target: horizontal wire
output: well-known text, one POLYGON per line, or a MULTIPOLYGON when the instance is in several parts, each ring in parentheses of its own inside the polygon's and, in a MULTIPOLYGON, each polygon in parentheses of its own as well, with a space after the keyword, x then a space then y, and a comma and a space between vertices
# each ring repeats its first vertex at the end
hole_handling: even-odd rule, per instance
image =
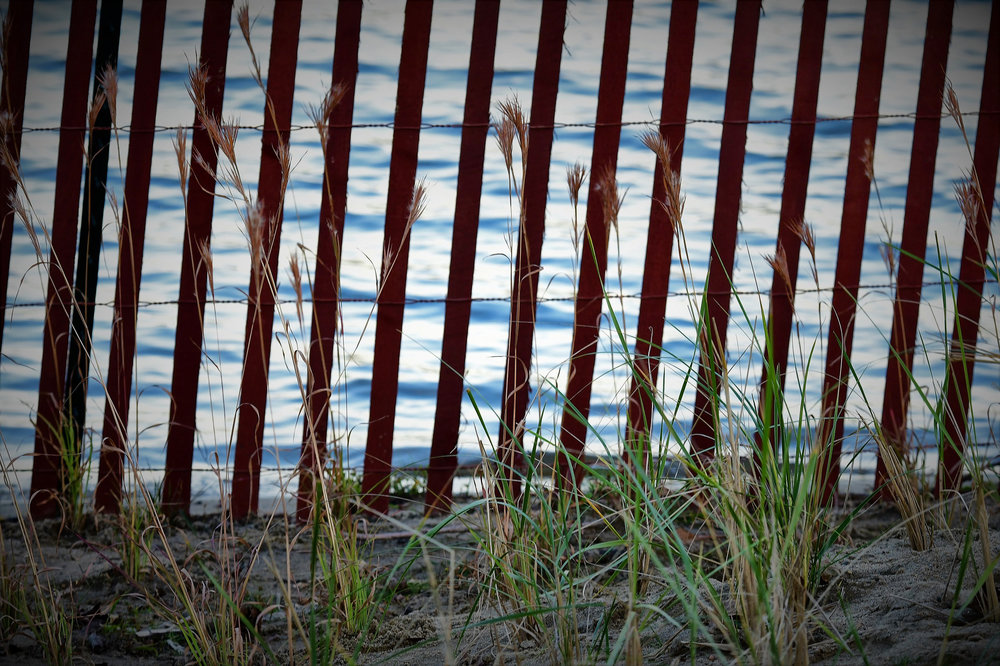
MULTIPOLYGON (((511 296, 497 296, 495 297, 464 297, 408 298, 401 300, 380 300, 375 297, 351 297, 320 299, 306 298, 299 299, 295 298, 276 299, 272 302, 276 305, 291 305, 299 302, 306 303, 322 302, 363 303, 383 305, 402 305, 439 304, 453 302, 471 303, 490 302, 511 302, 511 296)), ((723 295, 729 293, 735 296, 770 296, 770 291, 736 289, 723 291, 710 290, 676 291, 654 294, 630 293, 612 293, 594 297, 590 300, 650 299, 683 297, 688 298, 709 295, 723 295)), ((173 300, 140 301, 136 307, 154 307, 196 302, 193 299, 173 300)), ((250 301, 245 298, 217 299, 213 298, 202 301, 207 305, 249 305, 250 301)), ((894 288, 898 285, 892 283, 878 283, 842 287, 849 290, 853 288, 862 291, 867 291, 894 288)), ((839 286, 826 287, 799 288, 794 291, 796 295, 834 292, 839 286)), ((46 303, 42 301, 35 302, 7 302, 5 308, 21 308, 44 307, 46 303)), ((577 296, 563 296, 561 297, 538 297, 534 300, 538 303, 555 302, 574 302, 577 296)), ((91 302, 82 301, 76 304, 82 306, 113 307, 115 301, 91 302)), ((952 281, 939 280, 920 283, 922 288, 949 285, 952 281)), ((983 280, 983 284, 999 284, 995 277, 983 280)))
MULTIPOLYGON (((790 125, 813 124, 859 120, 920 119, 942 119, 951 117, 951 113, 931 114, 921 114, 911 112, 891 114, 867 114, 821 117, 805 120, 791 118, 734 120, 695 118, 690 118, 683 121, 638 120, 614 122, 559 122, 535 125, 535 129, 554 129, 643 126, 673 126, 698 124, 732 125, 736 124, 755 125, 777 124, 790 125)), ((440 123, 424 122, 415 126, 396 125, 393 121, 380 122, 363 122, 347 124, 324 124, 327 129, 359 129, 376 128, 409 130, 422 129, 451 129, 496 127, 496 123, 468 123, 460 122, 440 123)), ((96 126, 92 129, 108 130, 125 133, 163 132, 194 129, 194 125, 169 125, 155 126, 150 130, 133 130, 130 125, 110 126, 96 126)), ((92 128, 88 126, 40 126, 36 127, 21 127, 20 133, 68 131, 85 131, 92 128)), ((237 129, 262 132, 266 131, 264 125, 223 124, 237 129)), ((316 124, 297 124, 276 131, 291 131, 316 130, 316 124)), ((1000 111, 981 111, 960 112, 962 117, 992 116, 1000 114, 1000 111)), ((12 134, 19 131, 11 128, 12 134)))

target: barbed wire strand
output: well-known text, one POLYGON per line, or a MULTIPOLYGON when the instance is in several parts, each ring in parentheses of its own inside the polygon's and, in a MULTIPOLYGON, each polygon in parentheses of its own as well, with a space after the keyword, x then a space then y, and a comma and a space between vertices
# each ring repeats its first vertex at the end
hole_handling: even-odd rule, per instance
MULTIPOLYGON (((511 296, 494 296, 453 298, 443 297, 412 297, 399 301, 379 300, 373 297, 346 297, 322 299, 323 302, 358 303, 390 305, 444 304, 451 302, 475 303, 496 302, 511 302, 511 296)), ((770 296, 770 290, 735 289, 723 291, 701 290, 673 291, 644 295, 640 292, 624 293, 608 293, 606 297, 611 300, 631 300, 665 298, 700 298, 706 295, 722 295, 729 293, 735 296, 770 296)), ((192 302, 191 299, 167 299, 138 302, 137 307, 152 307, 176 305, 192 302)), ((247 305, 251 302, 245 298, 209 298, 204 300, 205 305, 247 305)), ((874 291, 895 288, 895 283, 875 283, 842 287, 862 291, 874 291)), ((839 286, 796 288, 795 295, 830 293, 836 290, 839 286)), ((574 302, 577 296, 540 296, 535 299, 537 303, 556 302, 574 302)), ((45 307, 45 301, 7 302, 6 308, 24 308, 45 307)), ((78 306, 113 307, 115 301, 78 302, 78 306)), ((938 280, 922 282, 921 287, 936 287, 950 285, 952 281, 938 280)), ((273 300, 275 305, 293 305, 301 301, 296 297, 273 300)), ((984 279, 984 285, 996 285, 1000 282, 994 278, 984 279)), ((316 299, 303 297, 301 303, 315 303, 316 299)), ((605 300, 605 295, 594 296, 592 300, 605 300)))
MULTIPOLYGON (((713 118, 690 118, 683 121, 662 122, 656 119, 620 121, 611 123, 585 122, 559 122, 543 125, 535 125, 536 129, 592 129, 600 127, 669 126, 700 124, 730 125, 734 124, 757 125, 777 124, 782 125, 802 125, 876 119, 882 120, 905 119, 909 120, 940 119, 951 117, 951 113, 931 114, 921 114, 910 112, 890 114, 866 114, 818 117, 813 120, 796 120, 789 117, 768 119, 729 120, 713 118)), ((391 129, 451 129, 496 127, 496 123, 424 122, 417 126, 396 125, 393 121, 378 122, 360 122, 348 124, 327 124, 329 129, 368 129, 372 128, 391 129)), ((132 130, 130 124, 114 126, 94 126, 94 130, 109 130, 121 133, 175 132, 179 130, 194 130, 194 125, 158 125, 149 130, 132 130)), ((84 131, 92 129, 88 126, 55 126, 22 127, 19 133, 54 132, 63 130, 84 131)), ((241 130, 265 132, 264 124, 252 125, 223 122, 228 126, 241 130)), ((984 112, 976 111, 960 112, 962 117, 972 117, 1000 115, 1000 111, 989 110, 984 112)), ((294 132, 317 129, 315 124, 293 124, 287 130, 294 132)))

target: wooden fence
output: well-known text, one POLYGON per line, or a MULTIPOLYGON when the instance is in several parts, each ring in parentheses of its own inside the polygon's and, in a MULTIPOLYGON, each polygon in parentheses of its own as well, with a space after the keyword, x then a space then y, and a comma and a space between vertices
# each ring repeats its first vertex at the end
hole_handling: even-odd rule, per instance
MULTIPOLYGON (((96 56, 91 48, 98 17, 96 0, 72 2, 61 118, 31 493, 31 514, 42 517, 55 511, 65 460, 59 451, 67 428, 81 428, 96 278, 87 260, 98 256, 110 115, 106 112, 86 131, 90 73, 116 64, 122 0, 102 0, 96 56), (86 139, 91 157, 84 166, 78 149, 86 139), (87 220, 78 217, 83 182, 87 220)), ((205 121, 220 117, 233 6, 230 0, 206 0, 199 65, 209 76, 195 114, 189 175, 163 492, 164 510, 187 511, 191 500, 191 473, 208 267, 200 259, 211 238, 217 150, 205 121)), ((409 246, 406 228, 415 182, 433 4, 428 0, 406 2, 385 220, 385 250, 396 257, 378 294, 371 399, 363 482, 367 502, 376 512, 387 508, 409 246)), ((302 4, 296 0, 275 1, 258 187, 265 252, 251 272, 230 505, 236 518, 257 511, 275 293, 260 274, 276 274, 282 213, 282 147, 288 143, 302 4)), ((450 271, 426 501, 429 509, 448 505, 455 469, 473 283, 473 252, 477 235, 499 15, 499 0, 476 1, 459 163, 450 271)), ((121 501, 140 283, 166 1, 144 0, 142 8, 112 331, 96 500, 99 511, 115 512, 121 501)), ((362 9, 361 0, 339 0, 331 80, 344 94, 328 117, 323 192, 312 295, 313 311, 298 496, 299 517, 309 515, 316 475, 324 463, 340 279, 339 241, 343 237, 362 9)), ((865 14, 828 341, 819 440, 832 442, 821 466, 821 486, 829 497, 837 477, 870 187, 864 159, 876 139, 889 13, 889 0, 869 0, 865 14)), ((499 455, 515 469, 522 464, 517 444, 527 407, 549 173, 567 2, 548 0, 543 4, 530 112, 531 147, 524 180, 522 225, 518 232, 499 438, 499 455)), ((929 5, 916 111, 881 429, 898 448, 905 446, 911 375, 954 2, 935 0, 929 5)), ((705 465, 716 447, 718 351, 725 348, 761 1, 737 1, 721 140, 703 340, 689 453, 705 465)), ((961 351, 975 348, 1000 139, 1000 12, 994 4, 990 25, 973 165, 983 199, 974 223, 966 226, 946 391, 947 414, 939 487, 954 488, 960 481, 974 357, 961 351)), ((814 133, 828 2, 805 0, 776 250, 788 266, 772 278, 769 321, 774 347, 767 350, 761 386, 770 381, 766 368, 786 369, 814 133)), ((567 481, 580 478, 573 460, 584 448, 608 250, 597 178, 590 179, 585 222, 595 261, 581 262, 561 439, 561 469, 567 481)), ((625 439, 635 446, 651 423, 674 234, 663 181, 656 178, 652 198, 625 439)), ((615 171, 620 138, 632 15, 630 0, 608 2, 591 167, 593 174, 615 171)), ((669 168, 679 176, 684 146, 698 5, 695 0, 672 2, 659 130, 671 150, 669 168)), ((10 0, 3 66, 3 142, 15 160, 20 150, 33 8, 31 0, 10 0)), ((16 163, 1 165, 0 278, 8 294, 16 163)))

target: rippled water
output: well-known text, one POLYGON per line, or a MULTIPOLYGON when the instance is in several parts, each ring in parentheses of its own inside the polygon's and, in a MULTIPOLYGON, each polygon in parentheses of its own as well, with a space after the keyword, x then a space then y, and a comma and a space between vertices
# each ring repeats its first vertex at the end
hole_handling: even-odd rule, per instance
MULTIPOLYGON (((373 349, 375 280, 381 251, 392 130, 360 127, 353 132, 342 274, 344 302, 339 383, 333 405, 332 434, 347 444, 351 464, 360 464, 365 440, 373 349)), ((140 310, 131 425, 140 466, 155 469, 163 465, 178 290, 183 214, 172 130, 156 136, 141 300, 152 304, 140 310)), ((473 297, 467 379, 487 420, 483 429, 466 398, 459 448, 471 457, 497 433, 508 316, 509 293, 511 208, 508 181, 493 139, 488 145, 473 297)), ((849 429, 866 415, 865 400, 880 415, 893 293, 880 249, 900 240, 913 124, 910 118, 882 119, 874 152, 878 195, 873 191, 862 268, 862 289, 853 360, 862 381, 849 398, 849 429)), ((565 166, 591 159, 592 128, 558 129, 553 149, 542 273, 533 386, 542 388, 531 415, 550 434, 560 416, 553 386, 565 388, 571 336, 575 267, 565 166)), ((38 262, 24 227, 17 227, 10 272, 9 312, 0 371, 0 429, 9 454, 20 470, 29 468, 37 394, 46 268, 38 262)), ((734 281, 740 290, 767 291, 771 276, 763 256, 774 253, 789 125, 752 123, 748 129, 740 234, 734 281)), ((460 134, 458 129, 436 128, 421 132, 418 175, 428 183, 428 209, 412 231, 407 296, 435 300, 445 297, 460 134)), ((230 454, 241 368, 245 303, 209 304, 199 398, 197 468, 230 454)), ((415 303, 405 309, 394 465, 426 460, 433 421, 444 307, 439 303, 415 303)), ((608 290, 630 295, 639 293, 655 160, 638 139, 642 124, 622 131, 618 176, 625 198, 609 259, 608 290)), ((306 303, 302 329, 290 304, 282 308, 292 337, 278 336, 273 347, 264 459, 268 484, 296 462, 301 434, 301 403, 291 352, 307 347, 311 311, 306 303)), ((379 0, 364 6, 355 123, 392 121, 402 25, 403 0, 379 0)), ((452 1, 435 4, 424 111, 425 123, 458 123, 462 120, 473 3, 452 1)), ((850 122, 838 120, 817 125, 806 214, 818 237, 817 272, 821 289, 834 281, 850 122)), ((750 118, 786 120, 791 115, 801 2, 767 2, 761 24, 750 118)), ((604 3, 578 2, 570 5, 556 115, 557 123, 589 123, 595 118, 604 18, 604 3)), ((721 124, 697 121, 688 125, 682 172, 686 203, 684 224, 695 286, 704 282, 713 216, 721 124)), ((285 268, 296 251, 311 267, 319 212, 322 157, 317 132, 305 128, 292 133, 293 170, 283 226, 280 297, 294 299, 285 268)), ((623 120, 653 123, 658 119, 670 12, 667 3, 639 0, 635 7, 623 120)), ((25 126, 38 128, 58 126, 69 12, 62 2, 35 3, 25 126)), ((698 16, 689 118, 712 122, 722 119, 734 3, 703 3, 698 16)), ((818 115, 833 118, 852 114, 864 7, 862 2, 830 3, 818 115)), ((203 11, 198 3, 171 2, 166 31, 157 125, 190 125, 193 111, 185 89, 189 64, 197 61, 203 11)), ((492 96, 495 103, 516 96, 529 108, 541 3, 504 0, 492 96)), ((881 110, 886 115, 914 112, 926 13, 925 2, 893 2, 881 110)), ((928 250, 957 272, 963 225, 952 191, 971 161, 955 122, 942 121, 928 250)), ((303 14, 293 124, 310 125, 305 109, 320 102, 330 81, 336 7, 308 2, 303 14)), ((965 111, 978 111, 990 2, 958 1, 947 73, 965 111)), ((806 411, 818 413, 830 292, 799 294, 790 387, 802 387, 806 411)), ((221 198, 216 202, 212 241, 216 300, 242 299, 248 285, 249 256, 237 206, 221 198)), ((101 380, 107 361, 117 256, 117 219, 106 213, 87 423, 99 438, 104 402, 101 380)), ((591 413, 596 430, 612 444, 621 427, 628 376, 610 329, 599 348, 591 413)), ((677 403, 682 382, 697 358, 690 312, 697 300, 676 294, 668 300, 661 387, 667 405, 677 403)), ((939 286, 925 288, 915 380, 934 394, 941 381, 952 312, 939 286)), ((34 130, 23 135, 22 166, 39 234, 51 218, 58 133, 34 130)), ((262 96, 250 76, 250 56, 233 19, 223 115, 245 125, 262 124, 262 96)), ((759 378, 760 360, 750 346, 768 305, 766 294, 734 302, 728 345, 732 377, 752 387, 759 378)), ((1000 397, 998 365, 979 364, 973 389, 976 438, 991 441, 1000 397)), ((122 19, 120 122, 130 117, 139 11, 130 5, 122 19)), ((261 133, 244 129, 237 142, 241 175, 252 190, 256 186, 261 133)), ((253 45, 266 73, 271 11, 266 3, 253 3, 253 45)), ((128 135, 122 132, 113 146, 111 184, 120 203, 128 135)), ((634 336, 638 298, 614 300, 626 332, 634 336)), ((921 440, 932 426, 928 408, 915 397, 910 421, 921 440)), ((682 432, 689 427, 693 397, 690 390, 679 402, 675 426, 682 432)), ((982 312, 995 344, 995 285, 989 285, 982 312)), ((209 497, 217 487, 210 473, 200 473, 195 488, 209 497)), ((676 292, 685 286, 675 259, 670 284, 676 292)), ((811 267, 804 260, 798 285, 812 286, 811 267)), ((858 468, 870 473, 872 458, 862 456, 858 468)), ((965 119, 973 142, 977 118, 965 119)))

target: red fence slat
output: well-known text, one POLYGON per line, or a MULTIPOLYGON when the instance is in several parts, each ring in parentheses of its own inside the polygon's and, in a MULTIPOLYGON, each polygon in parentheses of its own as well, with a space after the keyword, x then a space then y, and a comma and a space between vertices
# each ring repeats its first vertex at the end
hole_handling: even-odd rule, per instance
POLYGON ((576 483, 580 480, 581 469, 577 463, 585 445, 602 309, 609 237, 612 221, 605 218, 605 197, 617 196, 617 192, 609 189, 605 179, 615 177, 621 129, 621 119, 624 100, 633 4, 628 0, 608 4, 607 9, 589 189, 587 201, 585 235, 581 246, 579 286, 576 298, 572 347, 560 436, 561 445, 559 467, 564 481, 576 483))
MULTIPOLYGON (((258 510, 259 481, 268 385, 268 375, 278 274, 278 263, 284 199, 283 183, 288 175, 282 172, 291 165, 282 163, 281 150, 287 147, 290 130, 302 4, 300 0, 284 0, 275 4, 267 79, 257 204, 259 208, 261 229, 259 240, 251 237, 250 244, 262 243, 259 260, 267 265, 251 265, 243 370, 238 409, 237 439, 233 472, 231 508, 234 519, 240 519, 258 510)), ((257 257, 258 249, 251 249, 251 257, 257 257)))
POLYGON ((374 348, 370 413, 362 486, 366 505, 373 511, 384 512, 388 505, 387 485, 391 468, 393 435, 399 375, 399 364, 410 237, 407 225, 413 199, 433 3, 429 0, 407 0, 404 24, 388 189, 380 287, 377 296, 378 308, 374 348))
POLYGON ((108 195, 106 187, 110 149, 112 116, 109 102, 102 93, 100 79, 109 68, 116 71, 120 39, 122 8, 122 0, 102 0, 98 22, 98 37, 93 66, 94 74, 91 102, 92 106, 84 176, 83 199, 80 217, 71 329, 67 361, 67 376, 64 403, 69 425, 67 436, 72 437, 74 451, 82 452, 83 444, 95 304, 103 234, 105 201, 108 195))
POLYGON ((553 127, 565 28, 567 4, 565 0, 551 0, 543 4, 534 77, 530 118, 530 143, 523 186, 522 226, 519 230, 512 287, 510 325, 503 386, 500 431, 498 441, 498 454, 512 492, 520 493, 520 482, 515 472, 521 467, 523 423, 529 398, 529 376, 537 303, 537 292, 547 198, 549 170, 554 131, 553 127))
MULTIPOLYGON (((162 505, 165 512, 185 512, 189 510, 199 375, 202 355, 204 309, 210 256, 210 245, 215 186, 214 173, 218 160, 217 150, 202 122, 200 114, 196 109, 191 152, 192 156, 199 155, 201 159, 191 159, 187 193, 187 201, 171 391, 172 398, 167 439, 166 466, 162 490, 162 505)), ((209 115, 221 121, 227 52, 230 32, 232 0, 206 0, 200 54, 200 66, 209 73, 205 91, 205 109, 209 115)))
POLYGON ((144 102, 132 106, 122 224, 119 239, 119 252, 115 301, 106 385, 106 396, 98 480, 95 492, 95 503, 98 511, 111 513, 118 512, 121 497, 123 456, 128 443, 128 420, 132 382, 133 361, 136 350, 136 325, 144 246, 156 113, 158 97, 166 6, 166 0, 144 0, 141 17, 136 65, 134 98, 144 102))
MULTIPOLYGON (((653 416, 653 395, 657 381, 675 230, 671 219, 662 204, 666 197, 666 187, 662 177, 663 166, 657 156, 654 172, 653 187, 634 354, 634 365, 627 410, 626 457, 638 452, 644 459, 648 454, 648 435, 653 416)), ((670 21, 660 120, 660 133, 670 150, 670 171, 680 179, 689 96, 698 4, 697 0, 679 0, 671 4, 670 21)), ((644 460, 634 462, 645 465, 644 460)))
MULTIPOLYGON (((881 423, 886 442, 902 455, 906 447, 906 422, 910 393, 910 381, 922 287, 928 228, 933 192, 935 166, 954 2, 950 0, 929 3, 913 138, 897 276, 896 292, 881 423)), ((885 463, 879 455, 874 486, 880 490, 887 480, 885 463)))
POLYGON ((828 339, 821 414, 816 440, 822 449, 818 472, 824 502, 831 500, 836 490, 843 433, 843 409, 847 393, 848 366, 851 349, 871 183, 867 174, 869 157, 875 143, 890 4, 887 0, 869 0, 866 9, 847 169, 842 219, 828 339))
POLYGON ((960 488, 963 468, 963 455, 966 443, 971 390, 985 276, 986 258, 996 183, 998 155, 1000 151, 1000 72, 1000 8, 994 3, 991 17, 973 161, 974 172, 982 196, 974 223, 965 225, 963 252, 958 283, 956 287, 955 318, 946 372, 946 381, 943 399, 945 417, 942 458, 936 487, 940 490, 960 488))
POLYGON ((330 111, 326 146, 324 151, 325 163, 315 271, 309 361, 297 508, 298 522, 307 521, 313 503, 314 479, 319 475, 325 460, 334 340, 337 326, 341 249, 346 209, 348 171, 356 80, 358 72, 358 54, 362 8, 362 0, 340 0, 338 7, 332 77, 333 85, 343 86, 343 94, 338 104, 330 111))
POLYGON ((737 4, 721 141, 719 170, 707 284, 706 303, 702 309, 703 320, 698 331, 700 354, 698 382, 690 440, 690 451, 702 465, 714 454, 717 411, 716 397, 719 391, 720 359, 715 355, 724 355, 732 287, 731 282, 733 271, 739 214, 748 119, 761 2, 748 0, 737 4))
MULTIPOLYGON (((8 120, 0 130, 4 133, 0 140, 4 141, 6 154, 15 162, 19 162, 23 121, 33 7, 33 0, 26 0, 10 4, 5 18, 10 26, 6 33, 4 61, 5 65, 0 92, 0 111, 8 113, 8 120)), ((18 164, 8 164, 6 160, 0 159, 0 334, 0 350, 2 350, 4 329, 6 318, 7 294, 13 233, 16 220, 11 198, 17 191, 17 181, 12 170, 18 164)))
POLYGON ((461 146, 459 157, 455 215, 434 428, 432 436, 426 496, 426 510, 446 509, 450 505, 452 480, 457 464, 457 446, 462 405, 472 290, 486 144, 489 129, 491 96, 500 0, 477 0, 474 18, 461 146))
POLYGON ((816 119, 816 114, 828 4, 826 0, 808 0, 804 3, 792 113, 792 123, 790 127, 773 276, 770 292, 770 307, 767 336, 773 344, 765 346, 761 386, 760 418, 763 425, 771 433, 757 433, 758 445, 777 447, 781 443, 780 400, 785 384, 802 240, 801 229, 803 225, 816 119), (774 404, 768 405, 764 397, 772 380, 777 380, 778 396, 774 404), (772 367, 777 376, 770 377, 772 367))
POLYGON ((52 220, 48 286, 46 300, 35 436, 35 453, 31 485, 30 513, 35 518, 51 516, 59 509, 54 495, 59 492, 64 470, 61 455, 65 436, 63 408, 70 318, 73 303, 72 280, 81 176, 84 159, 82 148, 84 144, 96 9, 96 0, 75 0, 72 4, 59 138, 55 201, 52 220))

